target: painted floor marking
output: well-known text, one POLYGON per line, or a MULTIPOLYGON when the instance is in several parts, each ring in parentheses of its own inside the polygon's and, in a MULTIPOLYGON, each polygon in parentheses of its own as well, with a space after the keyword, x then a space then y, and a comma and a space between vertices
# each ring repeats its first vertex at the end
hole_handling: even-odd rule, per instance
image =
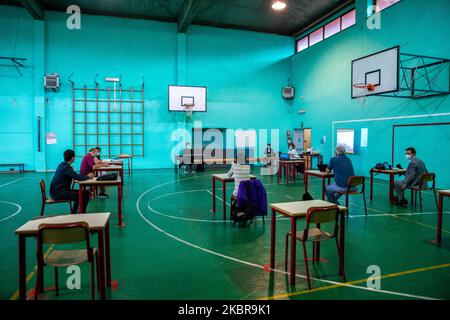
MULTIPOLYGON (((160 185, 155 186, 145 191, 140 195, 136 201, 136 209, 140 217, 151 227, 157 231, 170 238, 174 240, 201 251, 227 259, 232 261, 250 266, 264 270, 264 266, 254 263, 247 261, 242 260, 234 257, 225 255, 220 253, 197 245, 180 238, 170 233, 159 227, 146 218, 140 209, 139 204, 143 197, 150 192, 165 185, 178 182, 178 180, 174 180, 160 185)), ((364 290, 372 291, 374 290, 366 287, 356 286, 351 284, 316 278, 312 277, 311 280, 326 283, 359 289, 364 290)), ((382 293, 420 299, 436 299, 433 298, 397 292, 391 291, 381 290, 377 290, 377 292, 382 293)), ((271 269, 271 271, 284 274, 289 274, 288 272, 276 269, 271 269)), ((306 278, 305 276, 298 274, 294 276, 301 278, 306 278)))

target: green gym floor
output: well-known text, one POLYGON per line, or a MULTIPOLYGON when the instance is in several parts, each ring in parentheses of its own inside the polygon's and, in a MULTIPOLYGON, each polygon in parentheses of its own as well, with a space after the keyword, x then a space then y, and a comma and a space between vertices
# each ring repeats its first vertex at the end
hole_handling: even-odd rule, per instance
MULTIPOLYGON (((284 237, 289 228, 289 220, 278 219, 277 236, 276 273, 267 273, 264 267, 269 261, 270 218, 264 226, 260 220, 249 228, 240 228, 222 220, 221 200, 219 200, 216 214, 211 213, 211 175, 225 170, 208 171, 200 174, 177 175, 171 170, 142 170, 125 177, 125 196, 123 206, 125 228, 117 227, 116 189, 108 189, 109 199, 97 199, 90 202, 88 212, 112 212, 111 229, 111 261, 114 286, 107 291, 109 299, 306 299, 450 299, 450 216, 444 212, 443 244, 440 248, 430 242, 436 235, 436 207, 431 192, 424 195, 424 213, 419 213, 419 208, 400 208, 389 206, 387 182, 377 180, 374 185, 374 201, 368 204, 368 217, 364 216, 361 197, 351 197, 350 215, 346 223, 345 267, 347 282, 344 286, 338 274, 338 259, 334 241, 322 244, 321 257, 326 260, 311 267, 312 290, 307 290, 303 257, 298 246, 297 279, 295 287, 289 286, 288 276, 284 270, 284 237), (375 291, 367 287, 367 268, 372 265, 380 266, 381 274, 381 289, 375 291)), ((53 174, 28 173, 0 175, 0 256, 0 299, 17 299, 18 277, 17 238, 13 231, 28 220, 39 215, 41 198, 38 182, 43 178, 49 186, 53 174)), ((276 177, 261 177, 267 190, 269 203, 300 200, 304 188, 302 180, 288 186, 276 184, 276 177)), ((62 289, 58 298, 49 289, 41 299, 90 299, 90 278, 89 265, 82 266, 82 290, 62 289)), ((27 243, 27 289, 30 293, 35 284, 35 240, 29 239, 27 243)), ((46 215, 68 213, 68 205, 63 204, 46 207, 46 215)), ((314 198, 320 198, 320 180, 311 180, 310 189, 314 198)), ((45 287, 50 289, 54 284, 52 268, 46 268, 45 287)), ((61 269, 60 286, 64 286, 68 275, 61 269)), ((228 197, 234 184, 228 184, 228 197)), ((445 202, 444 211, 449 208, 450 204, 445 202)), ((259 175, 259 170, 254 169, 254 174, 259 175)))

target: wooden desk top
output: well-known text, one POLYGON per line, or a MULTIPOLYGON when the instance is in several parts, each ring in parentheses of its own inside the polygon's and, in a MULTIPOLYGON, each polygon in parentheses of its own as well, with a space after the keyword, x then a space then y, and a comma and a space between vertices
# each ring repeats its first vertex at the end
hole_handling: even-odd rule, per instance
POLYGON ((445 195, 446 196, 450 196, 450 189, 448 190, 437 190, 439 194, 445 195))
POLYGON ((117 156, 118 159, 129 159, 134 157, 131 155, 124 154, 122 155, 117 156))
POLYGON ((83 181, 75 181, 80 185, 117 185, 121 184, 121 180, 119 176, 117 179, 118 180, 101 181, 97 181, 98 177, 94 177, 94 178, 83 181))
POLYGON ((23 225, 15 231, 16 234, 21 235, 33 235, 37 234, 38 228, 40 224, 45 223, 54 224, 67 223, 80 222, 84 222, 88 223, 90 231, 94 231, 103 230, 108 222, 110 217, 110 213, 91 213, 89 214, 70 214, 53 216, 49 217, 39 218, 34 220, 30 220, 23 225))
MULTIPOLYGON (((290 202, 278 203, 270 204, 270 207, 274 209, 278 212, 286 216, 291 217, 301 217, 305 216, 309 208, 314 207, 322 207, 331 206, 334 204, 329 202, 321 200, 311 200, 309 201, 302 201, 290 202)), ((342 206, 338 206, 341 212, 346 212, 347 208, 342 206)))
POLYGON ((306 174, 321 177, 333 177, 334 175, 333 173, 321 172, 323 171, 317 170, 306 170, 305 172, 306 174))
POLYGON ((406 171, 406 169, 397 169, 385 170, 381 170, 372 168, 371 171, 378 173, 385 174, 394 174, 405 173, 406 171))
POLYGON ((298 159, 282 160, 281 159, 279 160, 280 164, 288 164, 293 163, 291 164, 300 163, 304 163, 307 161, 304 159, 298 159))
MULTIPOLYGON (((212 174, 213 177, 220 181, 230 182, 234 181, 234 177, 229 177, 228 174, 212 174)), ((250 175, 250 179, 256 179, 257 177, 253 175, 250 175)))
POLYGON ((93 171, 111 170, 123 170, 123 167, 122 166, 114 165, 110 165, 101 167, 95 168, 93 168, 93 171))

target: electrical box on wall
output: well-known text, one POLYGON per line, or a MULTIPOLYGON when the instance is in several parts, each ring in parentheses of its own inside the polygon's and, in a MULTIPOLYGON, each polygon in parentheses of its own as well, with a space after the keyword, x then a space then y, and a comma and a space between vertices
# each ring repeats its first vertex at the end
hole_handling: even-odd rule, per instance
POLYGON ((60 81, 59 76, 58 74, 46 74, 44 77, 44 87, 47 89, 52 89, 54 90, 59 89, 60 85, 60 81))
POLYGON ((295 94, 295 90, 294 87, 290 86, 284 86, 282 90, 283 98, 289 100, 294 99, 295 94))

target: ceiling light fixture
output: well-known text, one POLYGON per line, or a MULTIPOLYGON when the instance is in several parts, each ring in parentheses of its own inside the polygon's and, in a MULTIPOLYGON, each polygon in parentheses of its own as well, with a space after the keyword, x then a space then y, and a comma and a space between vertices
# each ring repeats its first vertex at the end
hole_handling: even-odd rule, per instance
POLYGON ((275 11, 280 11, 286 8, 287 6, 285 2, 283 1, 278 1, 278 0, 273 2, 272 7, 275 11))

